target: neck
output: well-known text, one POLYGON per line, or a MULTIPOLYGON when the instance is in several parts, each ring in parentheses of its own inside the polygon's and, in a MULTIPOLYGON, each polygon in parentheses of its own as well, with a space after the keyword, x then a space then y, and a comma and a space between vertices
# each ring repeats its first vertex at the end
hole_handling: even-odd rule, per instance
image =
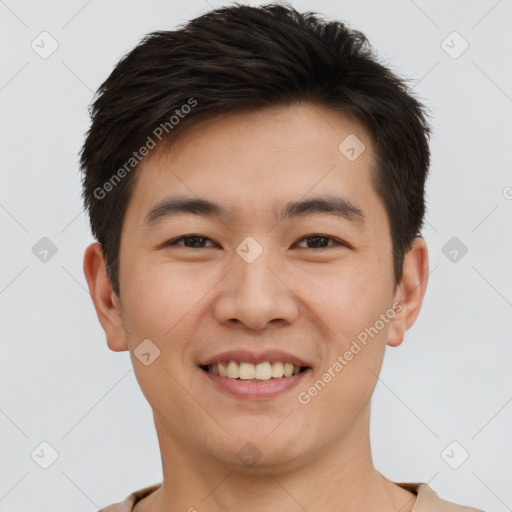
POLYGON ((293 466, 267 466, 261 462, 251 468, 240 470, 240 466, 231 466, 197 453, 169 433, 164 424, 155 417, 155 423, 157 430, 162 458, 163 480, 161 487, 136 505, 135 512, 158 512, 197 511, 206 512, 243 510, 247 512, 265 512, 276 508, 283 512, 324 512, 328 510, 346 510, 363 509, 367 512, 410 512, 414 504, 414 495, 383 477, 373 466, 369 436, 369 406, 360 419, 338 444, 316 452, 314 457, 293 459, 293 466))

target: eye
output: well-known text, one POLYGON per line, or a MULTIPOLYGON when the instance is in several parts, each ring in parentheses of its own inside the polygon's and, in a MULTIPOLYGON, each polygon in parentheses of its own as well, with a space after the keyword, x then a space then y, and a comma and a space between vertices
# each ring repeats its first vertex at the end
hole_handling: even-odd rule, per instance
POLYGON ((320 235, 314 234, 316 235, 310 235, 301 239, 299 242, 305 240, 307 241, 312 240, 312 247, 300 247, 303 248, 313 248, 322 249, 334 246, 347 246, 347 244, 341 241, 334 238, 328 236, 320 235), (330 245, 325 245, 326 241, 328 244, 329 240, 335 243, 330 245))
MULTIPOLYGON (((298 243, 305 241, 309 246, 299 248, 314 249, 324 249, 335 246, 341 246, 350 247, 346 243, 332 237, 316 234, 304 237, 297 242, 298 243), (311 240, 311 246, 307 243, 311 240), (330 245, 329 242, 333 242, 330 245)), ((207 247, 204 242, 211 241, 209 238, 199 235, 187 235, 169 241, 165 243, 165 246, 183 246, 187 248, 203 248, 207 247)))
POLYGON ((190 235, 186 236, 183 236, 179 238, 169 241, 164 245, 168 246, 177 245, 183 245, 177 242, 184 241, 184 246, 188 248, 200 248, 204 247, 203 242, 211 239, 198 235, 190 235))

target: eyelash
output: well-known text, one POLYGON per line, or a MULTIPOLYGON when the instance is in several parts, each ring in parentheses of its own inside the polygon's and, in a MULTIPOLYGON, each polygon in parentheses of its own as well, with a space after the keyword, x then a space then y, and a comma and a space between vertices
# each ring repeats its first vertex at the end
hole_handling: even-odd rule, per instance
MULTIPOLYGON (((313 248, 307 247, 302 248, 309 249, 314 249, 318 250, 323 249, 328 249, 332 247, 340 246, 344 246, 349 248, 349 244, 335 238, 329 236, 318 234, 312 234, 304 237, 298 240, 300 242, 307 239, 316 238, 321 238, 334 241, 335 245, 324 247, 313 248)), ((199 238, 205 240, 210 240, 209 238, 199 235, 187 235, 169 241, 165 243, 165 246, 177 246, 179 241, 191 238, 199 238)), ((198 249, 193 247, 182 246, 188 249, 198 249)), ((199 249, 206 248, 208 247, 199 247, 199 249)))

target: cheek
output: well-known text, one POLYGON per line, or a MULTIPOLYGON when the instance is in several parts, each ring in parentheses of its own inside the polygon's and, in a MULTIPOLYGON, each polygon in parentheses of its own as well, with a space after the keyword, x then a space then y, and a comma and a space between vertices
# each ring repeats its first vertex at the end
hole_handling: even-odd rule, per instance
POLYGON ((138 266, 134 260, 130 270, 125 290, 126 300, 123 305, 125 324, 129 330, 129 346, 132 353, 143 340, 148 339, 153 341, 161 351, 157 361, 174 373, 186 372, 190 363, 190 351, 194 347, 189 343, 195 336, 201 324, 208 316, 208 309, 211 298, 211 291, 222 276, 223 272, 217 273, 210 267, 205 266, 202 272, 192 265, 172 265, 154 261, 138 266))
POLYGON ((158 346, 162 347, 163 335, 176 323, 176 319, 184 315, 182 311, 185 307, 184 301, 178 299, 183 297, 183 291, 181 285, 175 278, 176 274, 170 272, 166 273, 158 271, 158 266, 145 267, 137 265, 135 261, 127 261, 126 267, 127 271, 122 278, 123 288, 122 292, 123 318, 131 339, 131 346, 135 349, 140 342, 147 338, 155 341, 158 346))
POLYGON ((128 334, 130 353, 137 380, 142 391, 148 401, 157 412, 162 412, 163 416, 183 413, 191 404, 179 383, 183 381, 183 374, 189 370, 183 363, 187 347, 187 341, 192 337, 198 321, 194 307, 204 294, 199 286, 191 286, 190 277, 167 266, 154 264, 136 266, 135 259, 125 266, 130 270, 125 277, 123 311, 128 334), (143 352, 149 352, 151 361, 147 366, 138 356, 143 352), (140 345, 143 341, 149 339, 153 344, 140 345), (138 349, 139 345, 145 349, 138 349))
POLYGON ((344 263, 340 265, 334 265, 330 268, 316 269, 312 272, 302 272, 295 281, 297 294, 325 325, 326 339, 332 339, 334 343, 340 345, 340 349, 363 329, 368 326, 373 324, 380 314, 384 312, 387 306, 389 291, 386 284, 378 276, 383 274, 369 265, 359 265, 344 263))
POLYGON ((327 275, 321 275, 317 272, 315 278, 303 279, 304 286, 303 291, 316 290, 310 294, 309 307, 322 322, 315 321, 317 325, 327 326, 324 331, 327 353, 325 365, 316 376, 323 381, 331 379, 322 392, 322 398, 316 402, 319 411, 324 403, 338 404, 341 417, 351 410, 354 414, 364 406, 370 398, 376 383, 375 374, 379 374, 385 352, 387 332, 390 324, 379 321, 380 315, 385 313, 390 305, 390 281, 386 277, 386 269, 374 264, 358 266, 354 264, 340 267, 327 275))
POLYGON ((125 290, 128 306, 132 319, 142 324, 151 322, 155 327, 174 322, 177 317, 181 317, 185 312, 191 308, 201 295, 202 284, 200 280, 195 280, 186 267, 178 267, 164 264, 158 261, 151 261, 146 262, 128 261, 126 267, 129 271, 125 275, 125 290))

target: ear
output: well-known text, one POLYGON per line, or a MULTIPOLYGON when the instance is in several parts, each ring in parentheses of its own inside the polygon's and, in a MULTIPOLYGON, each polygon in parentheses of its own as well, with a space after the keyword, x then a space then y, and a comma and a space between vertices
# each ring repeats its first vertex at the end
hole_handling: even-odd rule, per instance
POLYGON ((394 347, 398 346, 402 343, 405 333, 415 322, 419 314, 427 287, 429 271, 427 244, 423 238, 417 237, 408 253, 404 256, 404 261, 402 277, 395 293, 395 303, 399 303, 402 306, 395 309, 396 313, 390 325, 387 344, 394 347))
POLYGON ((95 242, 87 247, 84 256, 83 269, 88 285, 90 294, 100 323, 106 335, 108 347, 113 351, 123 351, 128 350, 125 329, 123 323, 120 300, 113 290, 111 282, 107 274, 101 243, 95 242))

